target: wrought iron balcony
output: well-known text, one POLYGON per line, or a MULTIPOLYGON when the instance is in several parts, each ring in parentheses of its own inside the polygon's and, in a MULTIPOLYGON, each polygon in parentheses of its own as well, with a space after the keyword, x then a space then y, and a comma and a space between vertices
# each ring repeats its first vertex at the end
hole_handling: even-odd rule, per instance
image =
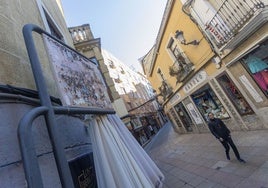
POLYGON ((190 74, 194 69, 194 67, 192 63, 186 63, 184 64, 177 60, 173 65, 169 67, 169 72, 170 76, 175 77, 176 77, 176 84, 183 81, 186 77, 190 75, 190 74))
MULTIPOLYGON (((258 15, 265 8, 265 4, 260 0, 226 0, 222 2, 221 6, 217 7, 211 3, 217 12, 210 22, 206 23, 205 30, 216 46, 220 49, 236 36, 249 22, 255 22, 251 20, 258 15)), ((213 4, 217 4, 216 0, 213 4)))

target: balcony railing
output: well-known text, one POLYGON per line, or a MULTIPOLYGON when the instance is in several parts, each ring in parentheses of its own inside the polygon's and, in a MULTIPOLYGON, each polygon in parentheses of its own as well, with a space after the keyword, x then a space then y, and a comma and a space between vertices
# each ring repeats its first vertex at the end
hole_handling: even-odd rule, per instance
POLYGON ((253 17, 261 10, 265 7, 264 3, 260 0, 225 0, 222 4, 217 10, 216 14, 208 24, 206 24, 206 31, 211 35, 213 40, 216 44, 218 48, 220 48, 225 44, 240 31, 243 26, 253 17))
POLYGON ((88 37, 91 37, 87 35, 89 34, 87 34, 90 29, 89 26, 85 25, 84 26, 80 26, 71 28, 69 28, 69 31, 72 37, 74 44, 81 42, 90 40, 90 38, 88 37))

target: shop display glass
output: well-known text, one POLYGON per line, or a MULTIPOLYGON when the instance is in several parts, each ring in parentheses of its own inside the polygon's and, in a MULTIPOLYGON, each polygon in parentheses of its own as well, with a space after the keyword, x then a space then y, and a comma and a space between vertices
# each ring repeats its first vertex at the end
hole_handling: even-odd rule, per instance
POLYGON ((191 119, 185 108, 182 103, 180 103, 176 105, 175 106, 174 108, 178 115, 183 125, 188 132, 191 132, 192 130, 192 129, 191 125, 193 124, 191 119))
POLYGON ((268 95, 268 52, 267 54, 268 48, 268 42, 267 40, 261 44, 260 45, 260 46, 251 52, 246 56, 242 58, 242 63, 246 68, 253 78, 257 84, 267 97, 268 95))
POLYGON ((209 85, 206 85, 202 88, 201 88, 191 96, 193 100, 199 111, 202 115, 205 120, 208 121, 208 113, 213 112, 215 117, 223 119, 226 118, 230 118, 229 114, 227 112, 214 92, 209 85))
POLYGON ((245 115, 251 113, 253 113, 253 111, 249 105, 246 100, 236 86, 228 76, 225 72, 224 74, 223 74, 217 78, 217 79, 225 93, 226 93, 228 97, 241 115, 245 115))

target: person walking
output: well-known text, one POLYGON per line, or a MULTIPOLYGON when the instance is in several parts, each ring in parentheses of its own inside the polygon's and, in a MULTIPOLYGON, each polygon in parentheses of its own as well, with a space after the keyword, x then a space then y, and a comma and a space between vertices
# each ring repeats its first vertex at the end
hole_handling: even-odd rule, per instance
POLYGON ((221 119, 217 118, 215 118, 213 113, 211 112, 209 113, 208 114, 209 121, 208 123, 209 129, 214 136, 219 140, 224 147, 225 149, 227 159, 230 160, 229 152, 230 148, 230 145, 233 150, 238 161, 242 163, 246 163, 244 162, 246 161, 241 158, 236 146, 235 145, 231 137, 230 132, 230 131, 221 119))

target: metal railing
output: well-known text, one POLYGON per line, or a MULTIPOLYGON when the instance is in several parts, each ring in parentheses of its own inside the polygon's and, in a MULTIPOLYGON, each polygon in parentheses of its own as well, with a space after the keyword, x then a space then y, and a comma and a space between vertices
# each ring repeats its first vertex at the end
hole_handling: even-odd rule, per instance
MULTIPOLYGON (((55 118, 55 114, 69 114, 67 115, 76 114, 111 114, 116 112, 110 109, 85 108, 73 107, 53 107, 47 89, 40 62, 37 53, 35 46, 33 37, 32 32, 35 32, 39 34, 44 34, 50 37, 71 50, 79 54, 79 53, 74 50, 39 27, 31 24, 28 24, 23 27, 23 34, 35 81, 41 106, 35 108, 28 112, 22 119, 19 124, 18 131, 19 142, 21 151, 25 175, 27 182, 27 186, 31 188, 42 188, 43 186, 42 179, 38 162, 33 142, 31 129, 32 127, 33 120, 39 116, 43 115, 44 116, 48 132, 50 138, 57 167, 62 187, 67 188, 73 188, 74 186, 71 174, 66 157, 63 145, 60 138, 61 135, 59 133, 55 118)), ((79 55, 83 56, 82 54, 79 55)))
POLYGON ((225 0, 217 10, 216 14, 208 24, 206 24, 206 31, 208 31, 213 37, 215 42, 219 48, 221 47, 229 41, 232 37, 236 35, 239 31, 256 13, 256 12, 265 7, 264 3, 260 0, 225 0))

